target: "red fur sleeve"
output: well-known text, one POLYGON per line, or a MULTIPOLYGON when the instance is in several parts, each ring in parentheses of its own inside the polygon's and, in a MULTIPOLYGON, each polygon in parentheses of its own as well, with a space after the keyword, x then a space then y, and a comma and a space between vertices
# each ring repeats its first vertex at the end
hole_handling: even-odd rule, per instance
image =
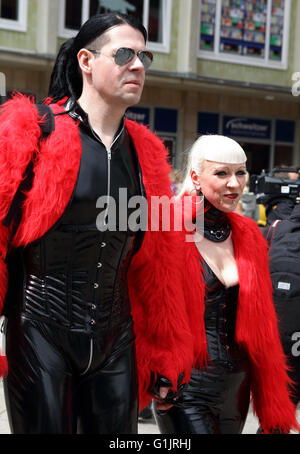
POLYGON ((291 383, 287 373, 286 359, 280 341, 277 318, 272 297, 272 285, 269 271, 268 254, 268 247, 266 242, 255 223, 248 219, 242 218, 237 223, 234 215, 231 221, 233 228, 233 233, 236 259, 238 264, 240 287, 239 304, 238 309, 236 338, 239 343, 245 345, 249 354, 252 372, 251 381, 251 387, 254 409, 265 432, 270 433, 276 428, 288 433, 290 429, 298 427, 296 419, 296 410, 289 397, 291 383))
MULTIPOLYGON (((0 314, 2 313, 3 305, 4 300, 7 289, 8 276, 7 275, 7 268, 5 262, 5 256, 6 258, 8 239, 9 233, 7 228, 1 225, 0 228, 0 314)), ((7 360, 0 350, 0 377, 6 376, 7 372, 7 360)))
MULTIPOLYGON (((38 117, 36 109, 29 98, 17 94, 13 99, 7 102, 1 107, 0 124, 0 310, 2 313, 3 304, 7 288, 7 269, 5 261, 7 250, 9 232, 7 228, 1 224, 6 216, 15 193, 22 180, 24 172, 29 162, 37 148, 38 139, 41 133, 38 123, 38 117)), ((0 376, 3 376, 7 370, 7 362, 5 357, 0 355, 0 376)))
POLYGON ((133 259, 128 276, 128 280, 134 326, 136 338, 136 352, 138 371, 140 402, 141 409, 147 405, 152 397, 148 392, 151 377, 151 373, 164 375, 171 381, 176 389, 178 376, 184 371, 184 382, 189 380, 193 358, 193 351, 192 338, 185 306, 182 284, 182 269, 185 265, 182 256, 182 247, 181 232, 172 231, 174 211, 170 210, 170 231, 162 231, 160 214, 154 215, 151 209, 156 197, 163 197, 168 201, 172 196, 169 177, 170 169, 167 159, 167 151, 160 139, 147 128, 132 121, 126 120, 126 127, 134 142, 137 152, 142 171, 143 182, 146 190, 148 206, 148 229, 146 233, 140 250, 133 259), (159 231, 151 227, 157 223, 159 231))
POLYGON ((192 337, 188 325, 181 280, 181 255, 178 249, 179 244, 176 232, 147 232, 141 250, 133 260, 128 277, 136 339, 136 351, 139 381, 140 409, 144 408, 153 396, 148 393, 150 382, 151 373, 163 375, 171 381, 176 389, 177 379, 181 372, 185 372, 184 382, 189 381, 193 357, 192 337))

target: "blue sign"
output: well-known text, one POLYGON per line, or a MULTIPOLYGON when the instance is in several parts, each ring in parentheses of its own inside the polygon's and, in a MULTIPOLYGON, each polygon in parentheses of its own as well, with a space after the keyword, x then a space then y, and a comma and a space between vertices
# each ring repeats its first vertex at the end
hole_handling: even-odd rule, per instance
POLYGON ((198 115, 198 124, 197 131, 199 135, 206 134, 218 134, 219 128, 219 114, 215 113, 207 112, 199 112, 198 115))
POLYGON ((294 121, 286 120, 276 120, 276 141, 292 143, 294 142, 295 134, 295 123, 294 121))
POLYGON ((271 121, 267 120, 243 117, 223 116, 223 135, 228 136, 245 137, 249 138, 264 139, 271 139, 271 121))
POLYGON ((178 114, 176 109, 162 108, 155 108, 155 130, 160 132, 171 133, 176 133, 177 131, 177 120, 178 114))
POLYGON ((147 126, 149 126, 150 122, 150 110, 149 108, 137 107, 131 107, 127 109, 126 113, 126 117, 131 120, 138 122, 136 123, 141 123, 147 126))

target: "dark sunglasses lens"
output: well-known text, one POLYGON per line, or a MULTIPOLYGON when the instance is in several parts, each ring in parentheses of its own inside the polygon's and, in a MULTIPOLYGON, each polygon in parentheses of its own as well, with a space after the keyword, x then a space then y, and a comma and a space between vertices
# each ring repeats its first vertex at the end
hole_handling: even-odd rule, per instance
POLYGON ((139 58, 141 61, 146 71, 149 67, 150 67, 153 60, 153 56, 151 52, 145 51, 141 51, 139 54, 139 58))
POLYGON ((126 65, 128 62, 134 58, 135 54, 133 50, 134 49, 126 48, 121 48, 119 49, 118 49, 115 55, 115 61, 117 65, 122 66, 126 65))
MULTIPOLYGON (((129 63, 135 56, 136 55, 133 49, 129 48, 120 48, 116 51, 115 56, 115 63, 120 66, 123 66, 129 63)), ((147 51, 139 51, 138 56, 143 65, 146 71, 149 67, 150 67, 153 60, 153 55, 151 52, 147 51)))

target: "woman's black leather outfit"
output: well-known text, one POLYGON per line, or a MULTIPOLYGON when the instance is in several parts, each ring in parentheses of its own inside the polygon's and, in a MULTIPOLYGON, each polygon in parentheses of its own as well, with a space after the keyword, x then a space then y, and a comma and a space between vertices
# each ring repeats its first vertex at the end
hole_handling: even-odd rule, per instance
POLYGON ((6 350, 9 366, 9 373, 4 386, 10 426, 13 433, 82 433, 105 434, 137 433, 137 418, 138 412, 136 367, 134 339, 126 276, 130 260, 135 250, 134 242, 136 234, 127 227, 119 231, 118 203, 120 187, 127 189, 127 199, 141 193, 137 156, 123 123, 111 148, 110 172, 108 176, 107 150, 89 126, 86 116, 76 104, 70 114, 76 119, 80 118, 80 133, 82 144, 82 155, 80 169, 74 193, 64 214, 54 227, 39 240, 24 250, 24 290, 19 312, 8 318, 6 330, 6 350), (110 194, 116 201, 117 231, 99 231, 96 226, 96 220, 101 210, 95 207, 99 196, 107 196, 107 184, 109 177, 110 194))
POLYGON ((203 268, 203 276, 206 288, 205 303, 205 320, 208 354, 210 359, 207 368, 201 371, 193 369, 190 381, 177 405, 166 411, 155 410, 155 416, 161 433, 166 434, 238 434, 242 432, 247 415, 250 397, 249 374, 247 356, 237 345, 234 340, 236 308, 239 286, 225 288, 215 275, 209 266, 204 261, 203 268))

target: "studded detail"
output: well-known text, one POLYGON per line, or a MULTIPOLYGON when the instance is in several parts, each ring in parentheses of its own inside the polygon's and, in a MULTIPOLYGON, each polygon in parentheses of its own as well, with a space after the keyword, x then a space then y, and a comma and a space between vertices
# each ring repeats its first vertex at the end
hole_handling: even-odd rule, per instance
POLYGON ((98 289, 99 288, 99 284, 98 283, 94 283, 94 289, 98 289))
POLYGON ((104 242, 101 243, 101 248, 102 248, 106 247, 106 243, 104 242))
POLYGON ((101 268, 102 267, 102 263, 99 262, 97 265, 97 268, 101 268))

